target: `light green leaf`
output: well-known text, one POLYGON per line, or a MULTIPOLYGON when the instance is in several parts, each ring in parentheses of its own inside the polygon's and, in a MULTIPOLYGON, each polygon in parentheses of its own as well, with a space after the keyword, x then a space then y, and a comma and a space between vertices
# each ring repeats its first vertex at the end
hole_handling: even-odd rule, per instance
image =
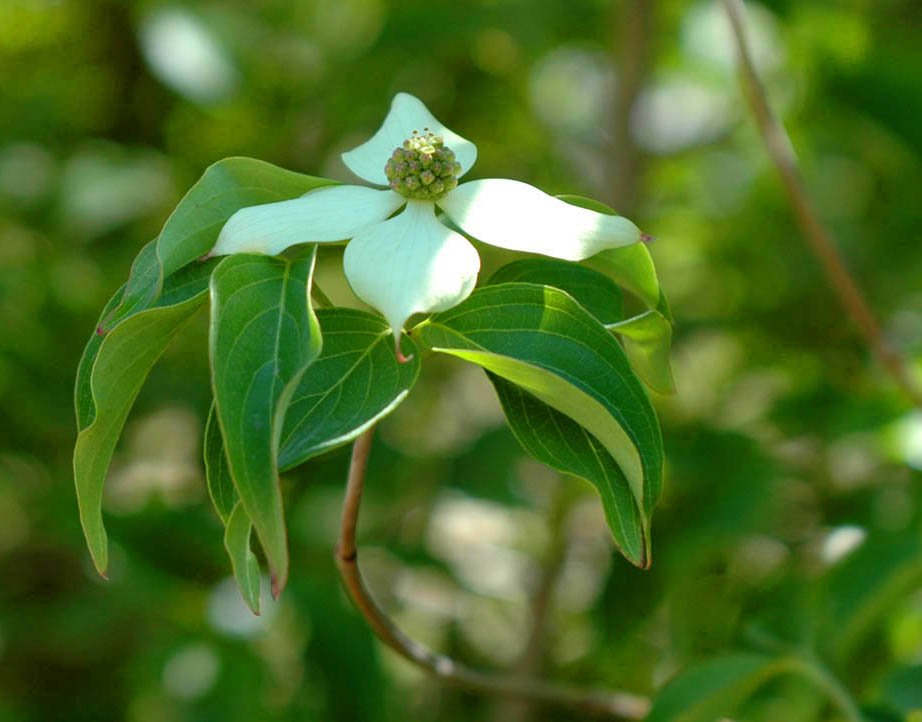
POLYGON ((617 545, 626 558, 638 567, 647 568, 650 563, 648 535, 626 478, 607 450, 584 428, 569 418, 513 384, 492 373, 488 372, 513 433, 526 451, 537 460, 559 471, 577 476, 590 482, 596 487, 601 497, 607 520, 617 545))
POLYGON ((232 563, 233 573, 244 599, 251 610, 258 615, 260 610, 260 590, 261 578, 258 560, 251 549, 251 537, 253 525, 242 502, 237 502, 227 522, 224 539, 224 545, 232 563))
POLYGON ((488 285, 515 282, 546 284, 567 292, 587 310, 605 325, 623 320, 623 297, 621 291, 613 281, 603 274, 576 263, 544 258, 524 258, 512 262, 499 268, 488 281, 488 285))
POLYGON ((244 207, 294 198, 314 189, 336 183, 329 180, 292 172, 262 161, 241 157, 231 157, 212 164, 184 196, 168 219, 154 245, 145 246, 132 268, 122 301, 103 323, 107 329, 132 314, 147 307, 159 296, 163 279, 211 250, 224 223, 238 210, 244 207))
MULTIPOLYGON (((343 308, 318 310, 317 314, 324 341, 322 353, 302 377, 288 407, 281 438, 279 465, 283 470, 294 467, 311 457, 352 441, 366 429, 394 410, 405 398, 418 375, 420 364, 416 352, 409 363, 399 363, 394 352, 394 339, 389 325, 380 317, 361 311, 343 308)), ((409 340, 404 338, 405 348, 409 340)))
MULTIPOLYGON (((216 263, 191 265, 167 279, 162 297, 153 308, 142 311, 118 324, 105 335, 95 334, 88 343, 77 373, 75 400, 79 431, 74 454, 75 482, 82 526, 97 570, 104 575, 108 562, 107 537, 101 515, 102 494, 109 463, 127 416, 142 385, 153 365, 182 327, 205 302, 208 277, 216 263)), ((110 302, 104 314, 123 296, 121 289, 110 302)))
POLYGON ((732 715, 740 705, 770 679, 784 673, 794 671, 791 658, 778 658, 746 653, 736 653, 710 660, 687 669, 669 682, 656 697, 646 722, 711 722, 732 715))
POLYGON ((309 289, 317 248, 308 256, 292 261, 279 257, 239 254, 224 258, 211 277, 211 317, 210 352, 216 410, 235 487, 255 527, 269 564, 274 596, 279 594, 287 581, 288 565, 287 543, 276 457, 285 411, 306 367, 319 355, 321 344, 320 330, 309 301, 309 289))
POLYGON ((106 332, 128 316, 153 306, 161 289, 161 268, 156 255, 156 238, 143 246, 133 262, 129 274, 129 281, 124 285, 119 303, 106 310, 100 320, 98 328, 106 332))
POLYGON ((627 479, 642 516, 646 521, 661 491, 663 454, 661 432, 652 406, 617 340, 570 296, 554 288, 530 284, 510 283, 478 289, 468 300, 453 309, 437 314, 414 329, 412 334, 424 347, 471 361, 518 386, 575 421, 591 433, 614 458, 627 479))
MULTIPOLYGON (((649 308, 657 308, 660 303, 661 292, 655 268, 648 249, 644 243, 637 243, 629 246, 604 250, 586 261, 591 266, 603 271, 619 285, 637 296, 649 308)), ((576 195, 561 195, 557 197, 573 205, 598 212, 616 215, 614 211, 603 203, 576 195)), ((666 318, 670 317, 667 311, 666 318)))
POLYGON ((650 310, 639 315, 616 323, 606 324, 607 328, 623 337, 625 349, 632 364, 644 381, 653 389, 661 393, 671 393, 675 390, 669 355, 671 345, 672 327, 668 320, 658 311, 650 310))

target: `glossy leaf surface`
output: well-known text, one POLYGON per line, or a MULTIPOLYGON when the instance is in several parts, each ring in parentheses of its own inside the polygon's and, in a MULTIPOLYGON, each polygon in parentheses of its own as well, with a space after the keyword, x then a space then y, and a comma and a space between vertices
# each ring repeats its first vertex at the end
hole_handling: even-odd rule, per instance
POLYGON ((265 551, 276 596, 284 586, 288 571, 287 540, 277 468, 277 454, 282 424, 288 403, 305 369, 319 355, 321 344, 319 327, 309 302, 309 287, 317 248, 308 256, 293 261, 271 256, 239 254, 224 258, 211 278, 211 316, 210 349, 215 403, 233 481, 265 551))
MULTIPOLYGON (((403 401, 417 377, 420 366, 418 354, 406 347, 403 352, 414 355, 409 363, 400 363, 396 358, 392 330, 382 318, 359 310, 337 308, 319 310, 317 314, 324 340, 322 353, 303 377, 293 395, 286 415, 280 444, 279 465, 282 469, 291 468, 314 456, 353 440, 367 428, 391 412, 403 401)), ((403 339, 405 347, 411 343, 408 339, 403 339)))
POLYGON ((617 340, 592 316, 568 295, 551 287, 531 284, 513 283, 484 287, 454 309, 435 315, 412 332, 425 347, 470 361, 511 382, 578 423, 594 436, 617 462, 628 481, 642 517, 648 518, 661 490, 663 453, 659 426, 651 404, 617 340))
POLYGON ((512 383, 488 371, 488 375, 495 388, 508 422, 518 441, 531 456, 554 469, 585 479, 594 485, 600 494, 608 523, 618 547, 627 559, 638 567, 648 567, 650 562, 648 534, 626 478, 608 451, 582 426, 512 383))

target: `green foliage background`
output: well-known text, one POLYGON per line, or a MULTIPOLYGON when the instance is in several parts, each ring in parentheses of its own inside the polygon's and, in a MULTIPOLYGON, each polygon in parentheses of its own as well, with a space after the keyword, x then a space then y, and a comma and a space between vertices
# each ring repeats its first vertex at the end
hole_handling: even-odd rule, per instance
MULTIPOLYGON (((732 651, 812 650, 876 720, 901 720, 922 707, 922 541, 920 534, 922 412, 912 411, 864 350, 806 250, 740 97, 718 6, 703 2, 606 2, 300 0, 162 5, 144 0, 4 0, 0 13, 0 722, 43 720, 563 720, 570 714, 470 696, 437 685, 379 647, 341 593, 331 554, 347 457, 343 449, 284 476, 293 570, 283 599, 258 619, 248 616, 229 577, 219 521, 206 500, 200 450, 210 400, 204 316, 197 318, 156 368, 139 399, 111 473, 105 509, 111 544, 110 582, 96 578, 80 533, 70 467, 75 430, 71 397, 77 360, 103 303, 126 277, 130 261, 208 164, 227 155, 248 155, 311 174, 348 179, 338 155, 372 133, 399 89, 417 94, 449 126, 478 143, 480 157, 470 177, 517 177, 553 193, 578 193, 608 202, 658 239, 651 248, 674 311, 676 396, 658 398, 668 463, 665 494, 654 520, 653 568, 635 570, 614 551, 595 492, 526 460, 503 421, 489 381, 475 368, 431 358, 409 400, 382 425, 373 454, 361 529, 367 571, 378 597, 411 634, 470 663, 654 696, 674 674, 732 651), (626 137, 617 91, 638 60, 641 88, 626 137), (550 597, 541 652, 523 660, 536 599, 550 597)), ((751 6, 757 61, 802 159, 807 185, 894 343, 915 360, 922 356, 922 91, 922 7, 916 2, 774 2, 751 6)), ((740 720, 835 720, 822 694, 801 677, 770 680, 733 717, 740 720)), ((337 303, 357 305, 341 278, 338 250, 321 251, 318 280, 337 303)), ((704 671, 731 686, 745 668, 733 656, 704 671)), ((481 246, 486 279, 510 254, 481 246)))

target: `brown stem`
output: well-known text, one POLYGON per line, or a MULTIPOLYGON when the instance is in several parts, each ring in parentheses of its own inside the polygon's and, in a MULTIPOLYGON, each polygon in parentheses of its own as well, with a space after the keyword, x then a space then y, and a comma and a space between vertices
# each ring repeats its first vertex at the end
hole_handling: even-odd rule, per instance
POLYGON ((613 206, 621 214, 632 217, 636 214, 641 188, 640 180, 643 173, 644 157, 634 140, 631 130, 631 117, 636 100, 643 86, 649 65, 650 45, 654 20, 654 0, 631 0, 623 5, 623 9, 618 15, 618 27, 614 35, 614 45, 618 53, 613 59, 618 75, 612 111, 612 134, 610 146, 609 181, 609 195, 613 206))
POLYGON ((342 521, 335 557, 345 587, 362 615, 378 637, 401 656, 435 676, 444 683, 481 693, 526 699, 574 710, 592 716, 631 720, 643 719, 649 708, 648 699, 626 693, 603 690, 589 690, 544 682, 528 678, 485 673, 467 667, 446 656, 434 652, 404 634, 380 609, 366 586, 360 570, 355 539, 357 521, 373 433, 371 428, 357 439, 353 449, 344 501, 342 521))
POLYGON ((833 237, 820 221, 810 201, 798 169, 798 160, 788 135, 771 108, 764 87, 759 78, 750 54, 744 28, 744 8, 741 0, 723 0, 736 43, 741 83, 767 151, 779 173, 790 203, 808 245, 822 266, 828 282, 857 327, 871 351, 914 405, 922 408, 922 390, 910 372, 904 359, 886 340, 874 315, 838 253, 833 237))

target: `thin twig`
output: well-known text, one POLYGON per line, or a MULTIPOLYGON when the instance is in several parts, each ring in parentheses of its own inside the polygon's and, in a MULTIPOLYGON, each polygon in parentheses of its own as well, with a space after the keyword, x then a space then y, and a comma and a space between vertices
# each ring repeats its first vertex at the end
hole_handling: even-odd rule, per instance
POLYGON ((903 358, 886 340, 874 315, 859 288, 841 259, 832 236, 819 220, 807 194, 805 186, 798 169, 797 157, 787 133, 772 110, 750 54, 744 28, 744 8, 741 0, 723 0, 736 43, 742 86, 756 121, 767 151, 780 175, 790 203, 807 242, 824 269, 828 282, 864 338, 871 351, 914 405, 922 409, 922 391, 903 358))
POLYGON ((648 73, 655 4, 654 0, 632 0, 622 5, 617 14, 617 28, 614 34, 613 45, 616 50, 612 59, 617 71, 617 80, 612 109, 608 194, 613 208, 623 215, 634 218, 639 203, 645 157, 635 141, 631 127, 633 110, 648 73))
POLYGON ((344 501, 342 522, 335 557, 345 587, 362 615, 378 637, 401 656, 435 676, 444 683, 480 693, 520 698, 571 709, 589 715, 614 719, 636 720, 644 717, 649 709, 648 699, 630 694, 603 690, 588 690, 520 677, 512 677, 478 671, 467 667, 446 656, 434 652, 404 634, 380 609, 367 588, 360 570, 355 538, 356 527, 373 433, 371 428, 357 439, 353 449, 344 501))

